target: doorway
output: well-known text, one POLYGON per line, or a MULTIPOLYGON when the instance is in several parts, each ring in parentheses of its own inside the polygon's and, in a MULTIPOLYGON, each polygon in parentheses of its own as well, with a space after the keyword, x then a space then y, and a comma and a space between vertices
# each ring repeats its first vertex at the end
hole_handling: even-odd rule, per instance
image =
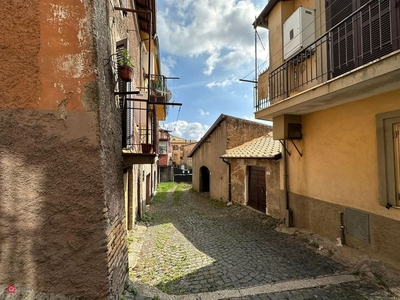
POLYGON ((266 213, 267 200, 266 195, 266 188, 265 171, 265 167, 260 167, 250 166, 248 169, 249 178, 248 181, 249 190, 248 188, 248 205, 253 208, 261 212, 266 213))
POLYGON ((200 192, 210 192, 210 172, 208 168, 204 166, 203 165, 200 169, 200 183, 199 188, 200 186, 200 192))

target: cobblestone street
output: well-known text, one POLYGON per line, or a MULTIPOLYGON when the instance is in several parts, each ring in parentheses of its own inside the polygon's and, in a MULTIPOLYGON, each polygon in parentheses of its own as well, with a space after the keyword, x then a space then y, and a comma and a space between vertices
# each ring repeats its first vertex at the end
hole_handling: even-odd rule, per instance
MULTIPOLYGON (((133 286, 139 293, 135 299, 355 299, 398 299, 393 294, 353 275, 342 265, 325 256, 319 254, 306 245, 304 241, 295 235, 288 235, 276 231, 277 221, 269 217, 247 208, 235 205, 230 206, 207 198, 202 195, 190 190, 191 186, 181 184, 173 191, 157 195, 148 214, 148 228, 143 232, 141 252, 137 258, 137 262, 130 274, 133 286)), ((134 233, 133 240, 141 238, 134 233)))

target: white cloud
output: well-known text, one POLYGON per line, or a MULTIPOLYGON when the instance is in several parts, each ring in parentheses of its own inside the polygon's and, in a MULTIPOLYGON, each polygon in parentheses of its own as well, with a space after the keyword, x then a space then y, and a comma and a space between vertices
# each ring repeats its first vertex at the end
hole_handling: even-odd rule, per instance
POLYGON ((249 0, 206 0, 202 1, 192 0, 162 0, 165 9, 158 11, 158 32, 162 45, 163 50, 171 55, 195 57, 201 55, 206 55, 204 73, 208 75, 212 74, 216 67, 220 65, 224 68, 231 70, 237 69, 252 62, 254 58, 254 35, 252 24, 261 9, 256 9, 253 3, 249 0))
POLYGON ((215 81, 212 82, 207 84, 207 87, 211 89, 214 87, 221 87, 223 88, 232 85, 232 83, 239 80, 235 79, 231 78, 233 79, 227 79, 223 80, 215 81))
POLYGON ((171 70, 174 69, 175 65, 176 65, 176 61, 173 57, 169 56, 165 57, 167 58, 162 58, 162 74, 166 76, 171 76, 172 73, 171 70))
POLYGON ((202 124, 197 122, 189 123, 185 121, 181 120, 177 121, 175 121, 170 123, 164 124, 163 128, 171 131, 171 134, 175 136, 190 140, 195 140, 199 141, 207 131, 210 127, 207 125, 202 124))
POLYGON ((209 112, 206 112, 201 109, 199 109, 200 116, 197 118, 201 118, 205 116, 209 115, 209 112))

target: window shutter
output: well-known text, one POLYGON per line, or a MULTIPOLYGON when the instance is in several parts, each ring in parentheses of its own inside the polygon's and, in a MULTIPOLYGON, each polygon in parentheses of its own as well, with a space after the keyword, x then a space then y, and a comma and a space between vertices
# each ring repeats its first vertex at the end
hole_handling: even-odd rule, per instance
MULTIPOLYGON (((400 5, 396 5, 395 1, 391 0, 377 0, 372 2, 359 13, 353 16, 352 20, 348 20, 332 31, 329 53, 332 57, 330 61, 330 69, 332 72, 332 77, 336 77, 358 67, 390 53, 400 47, 400 5)), ((327 22, 327 30, 329 30, 346 18, 352 13, 360 8, 369 2, 369 0, 357 0, 353 1, 343 0, 326 0, 327 22)))
MULTIPOLYGON (((374 1, 368 6, 362 10, 360 21, 361 38, 360 42, 358 55, 359 59, 358 65, 363 65, 385 55, 393 51, 391 32, 390 27, 391 23, 390 12, 390 0, 381 0, 377 1, 374 1)), ((360 7, 368 2, 368 0, 360 0, 359 7, 360 7)))
MULTIPOLYGON (((353 29, 354 25, 352 20, 343 23, 332 31, 330 47, 330 53, 332 56, 332 60, 330 60, 330 70, 332 70, 332 77, 338 76, 355 68, 355 58, 354 31, 353 29)), ((353 12, 355 8, 351 1, 345 0, 329 0, 327 3, 327 30, 329 30, 340 23, 341 21, 345 19, 353 12)))
MULTIPOLYGON (((133 117, 134 113, 133 108, 134 106, 133 101, 126 101, 127 99, 131 99, 133 95, 120 95, 120 101, 124 104, 122 110, 122 144, 123 148, 131 149, 133 146, 133 117)), ((128 92, 133 90, 132 85, 133 87, 133 82, 127 82, 123 81, 118 77, 118 90, 121 92, 128 92)), ((117 62, 121 57, 122 51, 127 48, 127 41, 125 40, 117 43, 117 62)))

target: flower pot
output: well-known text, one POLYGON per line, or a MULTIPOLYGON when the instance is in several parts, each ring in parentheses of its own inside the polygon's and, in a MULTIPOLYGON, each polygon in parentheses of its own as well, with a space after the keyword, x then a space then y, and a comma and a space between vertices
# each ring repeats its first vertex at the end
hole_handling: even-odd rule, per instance
POLYGON ((131 67, 127 66, 118 66, 118 75, 121 80, 126 82, 130 82, 132 81, 133 73, 133 69, 131 67))
POLYGON ((141 143, 142 149, 142 153, 152 153, 152 146, 153 148, 152 144, 147 144, 143 143, 142 145, 141 143))

